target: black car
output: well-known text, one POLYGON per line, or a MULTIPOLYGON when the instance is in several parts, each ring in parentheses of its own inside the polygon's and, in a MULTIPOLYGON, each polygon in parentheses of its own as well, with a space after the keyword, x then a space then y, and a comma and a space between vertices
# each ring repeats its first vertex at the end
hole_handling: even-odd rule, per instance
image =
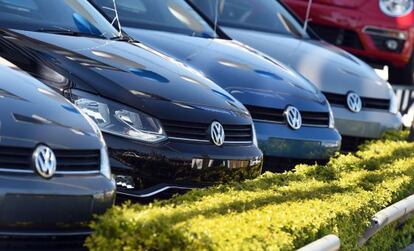
MULTIPOLYGON (((219 28, 215 28, 208 19, 203 17, 187 0, 116 0, 117 13, 123 28, 131 36, 144 44, 169 55, 195 68, 226 90, 246 106, 254 120, 259 146, 265 156, 264 169, 272 171, 284 171, 292 168, 299 163, 306 163, 325 162, 340 149, 341 137, 335 128, 333 115, 329 104, 324 96, 315 86, 300 75, 283 64, 258 51, 230 38, 219 28)), ((116 17, 114 13, 114 2, 110 0, 91 0, 112 19, 116 17)))
MULTIPOLYGON (((0 66, 0 229, 0 250, 14 247, 12 243, 18 239, 20 247, 24 246, 23 236, 27 240, 35 237, 39 238, 66 237, 73 239, 81 238, 89 233, 88 223, 93 215, 103 213, 113 204, 115 195, 115 183, 111 175, 106 147, 102 135, 97 127, 89 118, 58 94, 43 84, 26 74, 4 66, 0 66)), ((0 57, 0 64, 8 63, 0 57)))
POLYGON ((260 174, 262 165, 262 154, 257 145, 252 119, 245 107, 224 90, 195 70, 163 54, 130 39, 125 34, 118 32, 87 0, 38 0, 16 1, 0 0, 0 55, 63 94, 94 120, 103 132, 108 145, 112 170, 116 176, 119 194, 141 198, 153 196, 170 189, 184 189, 255 177, 260 174))

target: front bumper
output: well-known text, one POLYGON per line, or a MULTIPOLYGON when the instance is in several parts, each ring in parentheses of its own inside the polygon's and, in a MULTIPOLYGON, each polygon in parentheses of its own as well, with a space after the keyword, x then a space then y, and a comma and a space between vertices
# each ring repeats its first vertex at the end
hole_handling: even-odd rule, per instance
POLYGON ((124 196, 138 198, 149 198, 157 196, 169 190, 185 190, 233 181, 239 181, 254 178, 261 174, 263 159, 262 152, 256 147, 252 145, 226 145, 219 147, 209 144, 174 141, 168 141, 157 144, 146 144, 122 138, 107 134, 103 135, 108 145, 112 171, 118 178, 118 186, 117 193, 124 196))
POLYGON ((44 179, 33 174, 8 174, 0 174, 0 236, 63 236, 84 235, 89 232, 88 225, 94 215, 103 213, 113 205, 115 193, 115 183, 101 175, 67 175, 63 176, 57 175, 53 178, 49 180, 44 179))
POLYGON ((336 129, 312 127, 303 127, 298 130, 291 130, 287 125, 267 122, 255 121, 255 125, 260 148, 262 149, 265 157, 290 159, 311 160, 327 160, 337 152, 340 150, 341 142, 341 137, 336 129))
POLYGON ((332 106, 333 113, 335 118, 335 124, 341 135, 353 137, 372 139, 376 139, 381 137, 385 131, 390 130, 397 129, 397 130, 402 128, 402 122, 400 114, 393 114, 389 112, 385 111, 375 110, 370 110, 366 109, 358 113, 354 113, 343 107, 338 107, 332 106))

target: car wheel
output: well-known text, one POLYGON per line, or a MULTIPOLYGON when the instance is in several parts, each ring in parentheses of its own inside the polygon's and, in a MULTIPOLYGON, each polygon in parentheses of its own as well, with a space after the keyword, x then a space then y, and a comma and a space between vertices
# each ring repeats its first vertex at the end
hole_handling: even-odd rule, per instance
POLYGON ((389 81, 391 84, 400 85, 414 85, 414 55, 413 55, 410 60, 408 64, 403 68, 398 68, 391 66, 390 65, 389 72, 389 81))

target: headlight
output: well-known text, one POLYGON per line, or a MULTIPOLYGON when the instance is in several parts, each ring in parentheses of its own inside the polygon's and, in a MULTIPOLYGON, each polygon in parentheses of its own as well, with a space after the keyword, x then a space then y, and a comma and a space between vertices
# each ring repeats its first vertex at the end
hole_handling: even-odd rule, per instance
POLYGON ((141 112, 125 106, 105 99, 97 96, 78 91, 73 91, 72 101, 83 113, 87 115, 97 124, 101 131, 111 134, 135 140, 151 143, 156 143, 164 140, 167 138, 159 120, 141 112))
POLYGON ((391 86, 389 86, 390 100, 390 109, 389 111, 394 114, 397 114, 399 112, 398 101, 397 103, 397 98, 391 86))
POLYGON ((413 0, 379 0, 380 9, 381 9, 383 13, 389 16, 396 17, 398 17, 406 15, 412 11, 413 9, 413 0))
POLYGON ((110 165, 108 153, 106 143, 100 130, 96 123, 92 120, 90 116, 86 115, 83 111, 78 108, 79 111, 89 124, 90 124, 94 131, 97 135, 101 143, 100 156, 100 171, 102 175, 111 180, 112 178, 111 170, 110 165))

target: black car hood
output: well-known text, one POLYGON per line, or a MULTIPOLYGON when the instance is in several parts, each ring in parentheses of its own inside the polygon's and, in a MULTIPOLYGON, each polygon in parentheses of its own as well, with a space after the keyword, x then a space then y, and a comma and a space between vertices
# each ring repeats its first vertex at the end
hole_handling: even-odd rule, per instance
POLYGON ((227 92, 197 71, 159 52, 138 43, 133 44, 125 42, 91 38, 65 36, 45 33, 15 30, 7 30, 0 33, 0 43, 4 43, 13 48, 12 53, 8 53, 4 50, 0 56, 7 55, 8 59, 23 69, 35 76, 43 72, 53 72, 56 76, 55 69, 60 73, 51 80, 46 79, 54 74, 45 74, 37 77, 59 89, 72 88, 84 90, 130 106, 160 118, 171 119, 171 104, 178 110, 187 104, 207 111, 233 111, 238 114, 245 114, 245 108, 227 92), (25 62, 30 65, 25 67, 25 63, 19 62, 20 58, 16 59, 16 50, 20 53, 23 61, 33 58, 41 63, 25 62), (55 79, 60 79, 59 75, 71 78, 67 81, 51 81, 55 79), (29 69, 34 67, 36 72, 29 69), (160 111, 159 106, 165 107, 160 111), (161 106, 159 102, 165 102, 161 106))
POLYGON ((284 108, 288 105, 295 104, 301 109, 309 110, 323 110, 327 109, 324 98, 321 96, 319 91, 308 81, 298 74, 272 58, 249 47, 234 40, 218 39, 209 39, 165 32, 131 28, 124 28, 129 35, 145 44, 163 52, 203 72, 203 74, 225 89, 238 99, 245 105, 258 105, 279 108, 284 108))
MULTIPOLYGON (((102 146, 100 140, 94 128, 87 122, 85 118, 75 107, 54 91, 27 74, 4 66, 0 66, 0 145, 11 147, 33 147, 39 144, 47 144, 52 147, 58 148, 93 149, 98 149, 102 146)), ((0 63, 4 60, 0 58, 0 63)))

